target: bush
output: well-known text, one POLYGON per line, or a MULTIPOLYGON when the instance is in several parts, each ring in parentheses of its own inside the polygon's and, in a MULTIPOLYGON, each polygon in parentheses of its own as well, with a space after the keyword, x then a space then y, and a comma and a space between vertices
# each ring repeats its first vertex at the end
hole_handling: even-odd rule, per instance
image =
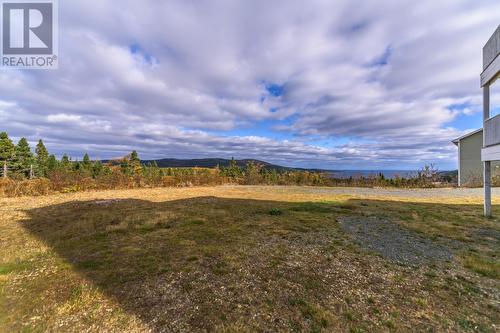
POLYGON ((0 196, 12 197, 23 196, 35 196, 46 195, 51 192, 51 183, 48 179, 40 178, 41 179, 27 180, 17 181, 9 179, 0 179, 0 196))
POLYGON ((282 215, 283 212, 278 208, 272 208, 269 212, 270 215, 274 216, 278 216, 282 215))
POLYGON ((413 177, 407 178, 396 177, 392 179, 386 179, 383 174, 366 177, 351 177, 346 179, 334 178, 328 173, 288 170, 279 171, 274 169, 269 169, 250 161, 245 168, 237 166, 234 159, 229 167, 212 169, 204 168, 159 168, 156 164, 132 168, 125 162, 116 163, 112 162, 106 165, 97 162, 77 163, 66 159, 64 163, 62 161, 57 168, 47 171, 47 177, 33 180, 17 179, 2 179, 0 185, 0 196, 44 195, 53 192, 74 192, 96 190, 166 187, 212 186, 228 184, 259 185, 332 186, 381 187, 434 187, 444 185, 439 182, 437 170, 430 166, 424 168, 413 177))

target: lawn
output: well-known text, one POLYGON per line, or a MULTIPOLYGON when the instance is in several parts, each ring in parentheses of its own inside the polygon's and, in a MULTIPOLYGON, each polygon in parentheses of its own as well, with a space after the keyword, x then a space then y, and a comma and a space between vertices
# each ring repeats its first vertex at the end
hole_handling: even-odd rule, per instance
MULTIPOLYGON (((403 332, 407 331, 496 332, 500 329, 500 219, 483 219, 480 197, 433 196, 431 189, 424 195, 392 195, 355 189, 338 194, 322 188, 229 186, 221 187, 111 191, 61 194, 43 197, 0 199, 0 332, 252 332, 256 331, 335 332, 403 332), (400 262, 358 239, 350 222, 361 221, 371 228, 370 221, 379 221, 372 227, 383 228, 389 223, 391 232, 397 230, 416 239, 417 247, 431 245, 453 255, 451 261, 440 258, 400 262)), ((494 211, 499 211, 499 202, 495 201, 494 211)))

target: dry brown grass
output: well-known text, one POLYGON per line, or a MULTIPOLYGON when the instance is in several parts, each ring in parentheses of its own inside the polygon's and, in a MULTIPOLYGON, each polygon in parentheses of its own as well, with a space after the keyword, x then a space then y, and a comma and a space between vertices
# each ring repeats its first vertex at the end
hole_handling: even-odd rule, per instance
POLYGON ((47 179, 25 180, 17 181, 9 179, 0 178, 0 197, 11 197, 30 196, 34 196, 47 195, 52 192, 50 181, 47 179))
POLYGON ((332 194, 325 190, 296 187, 226 187, 144 189, 57 194, 49 196, 0 199, 0 332, 93 332, 204 331, 237 332, 270 331, 345 332, 410 331, 497 332, 499 303, 498 254, 499 220, 482 218, 480 198, 444 196, 420 196, 409 190, 407 197, 361 193, 355 189, 349 194, 332 194), (350 215, 387 217, 403 226, 450 247, 456 255, 455 263, 416 267, 397 265, 354 244, 338 225, 337 218, 350 215))

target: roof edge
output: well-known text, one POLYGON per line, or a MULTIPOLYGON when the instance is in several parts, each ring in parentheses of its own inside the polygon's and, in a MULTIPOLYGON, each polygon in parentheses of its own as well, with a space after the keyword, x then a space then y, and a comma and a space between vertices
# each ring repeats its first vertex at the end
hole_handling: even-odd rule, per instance
POLYGON ((457 145, 459 141, 466 138, 470 136, 478 133, 483 131, 483 129, 481 128, 476 130, 475 130, 453 140, 451 141, 456 145, 457 145))

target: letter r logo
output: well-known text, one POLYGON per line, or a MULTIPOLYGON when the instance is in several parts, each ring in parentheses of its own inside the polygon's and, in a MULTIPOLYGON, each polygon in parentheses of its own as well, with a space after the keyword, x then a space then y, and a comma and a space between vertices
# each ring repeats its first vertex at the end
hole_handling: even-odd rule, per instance
POLYGON ((6 55, 30 55, 53 54, 53 4, 37 2, 30 3, 18 2, 4 2, 2 6, 3 19, 2 23, 3 33, 3 54, 6 55))

